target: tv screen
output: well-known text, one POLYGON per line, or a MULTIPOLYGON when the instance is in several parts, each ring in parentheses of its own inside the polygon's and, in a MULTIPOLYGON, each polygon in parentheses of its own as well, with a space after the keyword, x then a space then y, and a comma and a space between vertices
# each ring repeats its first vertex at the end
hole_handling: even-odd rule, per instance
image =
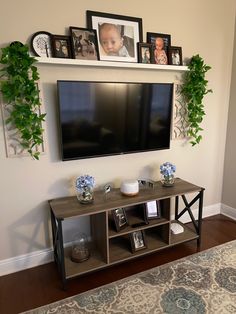
POLYGON ((127 83, 99 82, 71 81, 57 80, 58 92, 61 139, 62 160, 68 160, 129 153, 149 151, 169 148, 170 140, 170 131, 173 93, 173 84, 167 83, 127 83))

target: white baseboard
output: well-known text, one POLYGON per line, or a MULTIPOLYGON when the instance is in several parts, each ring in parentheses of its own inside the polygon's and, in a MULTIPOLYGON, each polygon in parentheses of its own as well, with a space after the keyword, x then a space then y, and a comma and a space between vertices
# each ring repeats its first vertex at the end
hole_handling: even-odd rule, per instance
MULTIPOLYGON (((219 204, 209 205, 211 206, 206 206, 203 208, 203 212, 202 214, 203 218, 219 214, 221 213, 221 203, 217 203, 219 204)), ((180 219, 180 220, 182 223, 186 223, 191 222, 190 216, 189 215, 187 211, 180 219)), ((194 218, 197 219, 198 219, 198 210, 197 208, 192 210, 194 218)), ((174 219, 174 213, 171 218, 174 219)))
POLYGON ((232 219, 236 220, 236 209, 231 207, 224 204, 222 204, 221 207, 221 214, 222 214, 232 219))
POLYGON ((52 249, 47 249, 43 250, 18 256, 0 261, 0 276, 1 276, 16 272, 30 268, 34 267, 51 262, 53 259, 53 253, 52 249))
MULTIPOLYGON (((53 252, 51 248, 43 250, 23 255, 18 256, 0 261, 0 276, 6 275, 12 273, 30 268, 45 264, 53 261, 53 252)), ((221 205, 220 203, 213 205, 207 206, 203 208, 203 218, 221 213, 221 205)), ((222 213, 230 217, 234 216, 236 220, 236 209, 228 210, 230 209, 228 206, 226 211, 225 209, 222 213)), ((181 217, 181 221, 184 223, 190 222, 190 218, 187 212, 181 217)), ((197 208, 196 210, 193 210, 193 215, 197 220, 198 214, 197 208)), ((224 208, 226 208, 225 206, 224 204, 224 208)), ((172 218, 174 219, 174 215, 172 218)))

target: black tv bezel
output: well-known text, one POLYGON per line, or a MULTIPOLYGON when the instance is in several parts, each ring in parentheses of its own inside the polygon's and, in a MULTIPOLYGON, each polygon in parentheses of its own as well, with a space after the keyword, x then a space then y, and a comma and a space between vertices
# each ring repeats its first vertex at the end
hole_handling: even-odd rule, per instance
POLYGON ((129 82, 121 81, 98 81, 92 80, 94 81, 88 80, 57 80, 57 86, 58 116, 58 124, 60 136, 60 152, 62 161, 71 161, 85 159, 97 158, 124 155, 130 154, 150 152, 163 150, 170 149, 171 133, 172 118, 173 112, 174 90, 174 83, 172 82, 139 82, 127 81, 129 82), (125 152, 115 153, 111 153, 99 155, 91 155, 78 157, 66 158, 65 159, 64 154, 62 136, 62 130, 61 115, 60 104, 58 84, 60 82, 71 82, 92 83, 97 83, 130 84, 153 84, 172 85, 172 102, 170 110, 169 129, 169 139, 168 146, 164 146, 160 148, 148 149, 131 151, 125 152))

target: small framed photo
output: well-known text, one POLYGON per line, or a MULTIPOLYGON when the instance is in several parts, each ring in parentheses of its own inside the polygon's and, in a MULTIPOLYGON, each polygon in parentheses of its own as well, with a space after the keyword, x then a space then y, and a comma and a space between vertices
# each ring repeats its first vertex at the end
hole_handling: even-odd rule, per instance
POLYGON ((169 48, 169 64, 174 65, 183 65, 182 60, 182 49, 181 47, 171 46, 169 48))
POLYGON ((152 49, 153 51, 153 46, 151 44, 145 43, 138 43, 138 61, 139 63, 143 63, 148 64, 153 63, 152 58, 153 54, 152 49))
POLYGON ((92 29, 74 27, 70 26, 70 30, 72 45, 72 54, 73 58, 77 59, 86 60, 99 60, 98 43, 97 38, 97 34, 96 30, 92 29))
POLYGON ((91 11, 86 11, 87 17, 87 26, 97 30, 100 60, 111 61, 134 62, 138 62, 137 43, 143 41, 142 34, 142 18, 119 15, 101 12, 91 11))
POLYGON ((114 210, 113 209, 112 213, 115 224, 116 230, 119 231, 123 228, 128 225, 128 221, 125 210, 124 208, 118 208, 114 210))
POLYGON ((161 218, 161 214, 160 201, 150 201, 145 204, 145 217, 147 221, 151 219, 161 218))
POLYGON ((52 55, 53 57, 58 58, 72 58, 71 49, 71 45, 70 38, 69 36, 57 35, 52 35, 51 37, 52 55))
POLYGON ((147 42, 153 45, 154 46, 153 51, 153 63, 162 65, 166 65, 169 64, 168 55, 168 49, 171 45, 171 35, 167 34, 155 33, 147 32, 147 42))
POLYGON ((147 247, 146 244, 145 235, 143 230, 138 230, 140 231, 135 231, 131 233, 130 232, 131 249, 133 253, 139 250, 145 249, 147 247))

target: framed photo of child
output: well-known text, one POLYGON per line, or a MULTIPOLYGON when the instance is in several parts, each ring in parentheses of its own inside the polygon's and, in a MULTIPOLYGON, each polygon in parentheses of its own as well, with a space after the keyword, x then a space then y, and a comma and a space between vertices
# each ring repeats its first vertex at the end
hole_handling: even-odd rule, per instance
POLYGON ((71 47, 70 37, 69 36, 57 35, 52 35, 51 38, 52 56, 56 58, 72 58, 71 47))
POLYGON ((96 30, 98 35, 98 47, 100 56, 100 60, 113 61, 134 62, 138 62, 138 58, 137 43, 143 41, 142 34, 142 20, 141 18, 118 15, 100 12, 90 11, 86 11, 87 19, 87 26, 96 30))
POLYGON ((169 46, 169 64, 174 65, 178 65, 176 66, 183 65, 182 58, 182 48, 180 47, 175 46, 171 46, 170 48, 169 46))
POLYGON ((131 233, 130 232, 131 249, 132 253, 133 253, 140 250, 145 249, 147 247, 146 242, 145 235, 143 230, 137 230, 139 231, 135 231, 131 233))
POLYGON ((73 58, 77 59, 86 60, 99 60, 99 54, 98 47, 97 34, 96 30, 83 28, 74 27, 70 26, 70 32, 72 44, 72 52, 73 58))
POLYGON ((143 63, 148 64, 153 63, 153 46, 151 44, 143 43, 138 43, 138 61, 139 63, 143 63))
POLYGON ((168 55, 168 49, 171 45, 171 35, 167 34, 155 33, 147 32, 147 42, 153 45, 154 46, 153 53, 153 63, 162 65, 166 65, 169 64, 168 55))
POLYGON ((115 223, 116 230, 117 232, 124 228, 128 225, 128 222, 125 210, 124 208, 117 208, 112 211, 113 218, 115 223))

